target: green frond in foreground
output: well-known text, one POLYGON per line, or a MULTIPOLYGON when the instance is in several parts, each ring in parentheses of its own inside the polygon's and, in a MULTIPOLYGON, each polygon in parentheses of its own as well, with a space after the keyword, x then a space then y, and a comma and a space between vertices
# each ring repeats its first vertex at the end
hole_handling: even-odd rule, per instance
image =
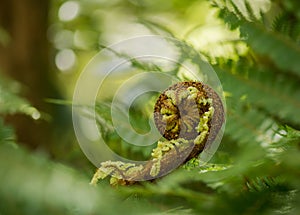
POLYGON ((139 214, 142 211, 146 212, 150 210, 145 206, 141 209, 142 205, 132 202, 129 204, 121 202, 121 197, 113 193, 109 188, 95 187, 89 185, 89 179, 84 177, 78 172, 61 164, 55 163, 48 160, 41 156, 35 155, 30 155, 21 148, 16 149, 6 145, 0 145, 0 175, 1 179, 0 194, 0 212, 6 214, 73 214, 120 214, 124 211, 131 211, 135 214, 139 214))
POLYGON ((14 81, 10 80, 9 80, 1 75, 0 78, 0 115, 12 114, 19 113, 25 114, 35 119, 38 119, 41 115, 38 110, 30 105, 28 101, 18 95, 20 88, 19 84, 14 81))

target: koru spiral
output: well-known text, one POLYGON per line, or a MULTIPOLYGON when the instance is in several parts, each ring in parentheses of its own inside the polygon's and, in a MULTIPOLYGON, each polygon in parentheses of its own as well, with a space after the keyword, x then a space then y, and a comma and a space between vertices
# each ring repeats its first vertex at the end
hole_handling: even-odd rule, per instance
POLYGON ((213 143, 224 122, 224 108, 221 100, 218 94, 209 86, 200 82, 190 81, 176 83, 161 93, 156 102, 154 108, 154 119, 156 127, 163 137, 161 141, 158 141, 157 147, 153 149, 150 160, 144 164, 138 165, 131 163, 126 163, 119 161, 110 161, 102 162, 100 167, 97 170, 90 184, 96 184, 99 179, 102 179, 110 175, 111 179, 110 183, 113 185, 121 184, 126 185, 132 184, 142 180, 153 179, 163 176, 179 166, 194 158, 198 157, 205 147, 213 143))

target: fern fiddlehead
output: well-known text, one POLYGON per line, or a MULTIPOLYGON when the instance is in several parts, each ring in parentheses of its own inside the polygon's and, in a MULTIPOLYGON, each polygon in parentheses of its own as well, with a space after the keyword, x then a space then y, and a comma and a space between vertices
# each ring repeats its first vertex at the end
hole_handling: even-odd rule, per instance
POLYGON ((150 178, 154 179, 162 176, 184 163, 199 155, 203 151, 204 147, 212 144, 224 122, 224 108, 221 100, 216 92, 208 86, 199 82, 189 81, 185 82, 180 82, 173 85, 161 93, 154 107, 154 119, 157 128, 164 138, 164 140, 158 141, 157 147, 153 149, 150 160, 144 164, 138 165, 131 163, 125 163, 118 161, 108 161, 101 163, 90 184, 96 184, 98 180, 111 175, 111 179, 110 183, 113 185, 126 185, 135 183, 137 181, 145 180, 150 178))

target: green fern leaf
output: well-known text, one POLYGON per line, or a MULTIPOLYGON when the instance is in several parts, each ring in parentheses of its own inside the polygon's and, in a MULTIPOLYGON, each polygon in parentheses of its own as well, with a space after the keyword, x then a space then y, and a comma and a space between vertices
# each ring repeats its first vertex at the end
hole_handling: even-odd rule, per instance
MULTIPOLYGON (((254 51, 260 55, 267 56, 271 59, 278 68, 286 72, 291 71, 300 77, 300 49, 299 45, 287 36, 284 35, 277 32, 273 32, 269 30, 261 23, 255 22, 255 23, 250 20, 241 11, 231 0, 229 4, 224 3, 217 6, 221 9, 219 15, 230 27, 232 29, 239 27, 241 34, 241 36, 246 42, 254 51)), ((255 18, 254 11, 248 2, 244 3, 247 10, 246 15, 249 17, 255 18)))
POLYGON ((40 114, 38 110, 30 105, 28 101, 24 99, 19 96, 18 95, 20 88, 19 84, 14 81, 10 80, 9 80, 1 75, 0 78, 0 114, 3 115, 9 114, 22 113, 30 116, 35 119, 39 119, 41 114, 40 114))
POLYGON ((268 31, 265 27, 254 23, 244 23, 240 28, 241 36, 245 38, 246 42, 250 45, 253 50, 262 55, 269 56, 273 60, 274 64, 278 66, 278 68, 285 72, 291 71, 295 73, 296 75, 300 76, 300 47, 290 39, 280 34, 268 31))
POLYGON ((225 70, 221 71, 217 69, 219 76, 223 82, 224 88, 227 91, 233 94, 237 98, 241 98, 244 96, 251 105, 257 108, 265 110, 272 115, 286 123, 290 123, 294 125, 299 125, 300 112, 298 111, 300 108, 300 91, 297 80, 281 74, 275 74, 271 71, 265 70, 259 70, 256 68, 249 69, 245 68, 239 68, 246 70, 245 73, 249 73, 247 77, 239 73, 235 74, 225 70))
POLYGON ((15 139, 15 134, 12 128, 8 126, 4 125, 4 123, 2 119, 0 117, 0 145, 4 143, 13 143, 15 139))
POLYGON ((137 205, 130 201, 126 203, 122 202, 120 194, 104 187, 91 187, 89 184, 89 179, 80 173, 66 166, 52 162, 39 155, 30 155, 21 148, 15 149, 6 145, 0 145, 0 175, 2 186, 0 186, 0 211, 4 214, 61 214, 120 214, 126 211, 130 211, 134 214, 145 214, 151 210, 145 204, 142 208, 141 203, 137 205))

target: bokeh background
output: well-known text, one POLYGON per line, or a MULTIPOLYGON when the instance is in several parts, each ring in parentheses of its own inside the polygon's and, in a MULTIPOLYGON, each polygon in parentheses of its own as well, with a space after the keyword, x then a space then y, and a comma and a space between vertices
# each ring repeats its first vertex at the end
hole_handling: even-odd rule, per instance
MULTIPOLYGON (((118 214, 125 211, 129 214, 232 214, 300 214, 299 194, 300 158, 299 154, 300 130, 300 6, 298 0, 217 0, 213 1, 195 0, 184 1, 180 0, 159 1, 155 0, 79 0, 75 1, 2 0, 0 4, 0 194, 0 214, 118 214), (227 122, 225 134, 219 150, 210 163, 203 167, 193 166, 178 170, 169 176, 156 182, 129 187, 111 188, 106 179, 96 187, 88 186, 95 169, 82 152, 74 135, 71 111, 72 97, 76 81, 85 65, 104 47, 131 37, 148 34, 156 34, 174 37, 188 44, 190 48, 180 47, 183 59, 197 65, 197 53, 201 54, 215 69, 223 86, 227 105, 227 122)), ((103 133, 113 148, 126 155, 145 157, 149 150, 141 151, 129 146, 119 148, 120 140, 114 132, 103 133)), ((139 121, 140 110, 132 109, 133 124, 147 130, 144 120, 139 121)), ((98 115, 107 121, 105 125, 110 126, 109 112, 103 104, 99 104, 98 115)))

